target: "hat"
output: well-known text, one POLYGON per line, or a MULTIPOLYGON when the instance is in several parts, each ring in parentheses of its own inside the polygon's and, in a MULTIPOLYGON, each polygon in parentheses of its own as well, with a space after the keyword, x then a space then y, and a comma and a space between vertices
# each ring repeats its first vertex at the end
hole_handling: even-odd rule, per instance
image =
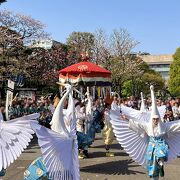
POLYGON ((159 115, 152 115, 152 118, 155 119, 160 118, 159 115))
POLYGON ((158 108, 157 110, 156 98, 154 94, 154 88, 151 84, 150 88, 151 92, 151 97, 152 105, 151 109, 152 107, 151 114, 151 118, 153 118, 153 116, 158 115, 159 117, 157 118, 160 118, 158 108))

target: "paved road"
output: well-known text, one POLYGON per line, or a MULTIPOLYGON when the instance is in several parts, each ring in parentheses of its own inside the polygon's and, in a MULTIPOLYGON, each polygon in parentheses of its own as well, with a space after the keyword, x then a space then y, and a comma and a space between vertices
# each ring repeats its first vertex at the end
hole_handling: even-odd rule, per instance
MULTIPOLYGON (((90 158, 81 160, 80 161, 81 180, 138 180, 144 180, 149 179, 147 176, 146 170, 133 161, 129 157, 115 140, 112 146, 112 150, 116 156, 114 157, 105 157, 105 152, 103 142, 101 138, 100 133, 97 137, 95 142, 89 150, 90 158)), ((7 175, 0 179, 7 180, 23 180, 23 174, 27 166, 37 157, 41 154, 36 139, 34 139, 27 150, 21 155, 19 159, 14 162, 7 170, 7 175)), ((170 164, 165 167, 165 178, 160 178, 166 180, 180 180, 180 158, 174 161, 170 164)))

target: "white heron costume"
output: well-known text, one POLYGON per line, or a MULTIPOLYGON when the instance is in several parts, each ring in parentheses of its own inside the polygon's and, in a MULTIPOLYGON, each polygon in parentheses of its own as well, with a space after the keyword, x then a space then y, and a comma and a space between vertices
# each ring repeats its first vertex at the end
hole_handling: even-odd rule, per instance
MULTIPOLYGON (((69 84, 65 84, 66 92, 61 99, 56 108, 53 115, 51 123, 51 130, 39 125, 33 123, 31 124, 34 131, 35 131, 38 138, 38 142, 41 149, 42 154, 43 158, 43 162, 48 172, 49 179, 58 180, 79 180, 80 178, 79 170, 78 149, 77 139, 76 132, 76 119, 74 113, 74 103, 73 99, 72 94, 73 87, 69 84), (69 101, 68 108, 63 115, 63 106, 64 102, 68 96, 69 94, 69 101)), ((28 179, 27 175, 31 173, 26 170, 25 174, 27 179, 28 179)))
MULTIPOLYGON (((161 121, 159 121, 157 126, 153 128, 153 118, 162 118, 160 115, 156 105, 156 99, 154 95, 154 89, 152 85, 150 88, 151 89, 152 107, 151 113, 147 113, 138 111, 137 110, 127 111, 126 107, 122 107, 122 112, 130 118, 129 122, 122 120, 117 111, 112 110, 110 115, 111 119, 112 127, 113 125, 115 135, 118 141, 129 155, 139 164, 147 167, 148 165, 149 176, 154 178, 158 178, 159 174, 157 167, 157 165, 155 169, 150 166, 155 164, 150 164, 148 157, 156 157, 158 162, 158 154, 163 155, 165 162, 166 160, 170 161, 176 158, 180 151, 180 120, 171 122, 164 123, 161 121), (159 140, 162 141, 158 144, 164 148, 161 149, 154 149, 158 143, 159 140), (166 148, 169 147, 169 149, 166 148), (152 148, 152 152, 151 149, 149 149, 152 148)), ((156 162, 156 166, 157 164, 156 160, 152 162, 156 162)))
POLYGON ((3 119, 0 120, 0 167, 1 175, 5 175, 2 172, 5 169, 19 157, 24 150, 25 149, 26 149, 29 144, 30 140, 34 137, 31 135, 35 133, 34 132, 31 128, 30 124, 31 120, 36 120, 40 115, 39 113, 36 113, 32 114, 14 119, 7 121, 3 121, 3 119))

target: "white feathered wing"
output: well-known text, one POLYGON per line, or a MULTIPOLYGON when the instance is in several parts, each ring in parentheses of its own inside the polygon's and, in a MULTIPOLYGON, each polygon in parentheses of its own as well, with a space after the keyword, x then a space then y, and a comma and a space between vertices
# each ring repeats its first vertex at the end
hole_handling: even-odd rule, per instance
POLYGON ((64 95, 61 99, 58 105, 55 110, 51 123, 52 130, 46 128, 39 125, 33 123, 31 124, 34 131, 35 131, 38 138, 38 142, 41 148, 42 153, 43 157, 44 163, 48 171, 51 178, 61 180, 78 180, 80 179, 79 170, 78 151, 77 144, 77 140, 75 126, 73 125, 74 121, 73 116, 74 118, 73 103, 72 105, 73 101, 72 98, 69 102, 68 108, 65 112, 64 116, 62 112, 63 110, 63 104, 66 98, 71 91, 73 89, 68 89, 64 95), (69 123, 64 123, 65 118, 69 120, 69 123))
POLYGON ((6 168, 18 158, 24 149, 26 149, 29 144, 30 140, 34 137, 30 134, 33 134, 34 132, 31 128, 30 124, 31 120, 36 119, 39 117, 39 113, 35 113, 35 114, 30 115, 7 121, 1 121, 0 124, 0 130, 1 128, 0 135, 0 170, 2 170, 2 168, 6 169, 6 168))
MULTIPOLYGON (((128 118, 139 121, 143 121, 148 122, 150 119, 151 115, 151 111, 140 111, 123 105, 121 105, 121 110, 122 114, 125 114, 128 118)), ((161 120, 163 121, 163 119, 165 114, 166 108, 163 104, 163 106, 157 107, 160 115, 161 120)))
POLYGON ((128 122, 121 119, 117 114, 112 111, 111 110, 110 116, 114 134, 115 134, 117 140, 121 145, 124 149, 130 156, 135 161, 139 164, 145 166, 146 162, 145 161, 145 156, 148 144, 148 136, 145 134, 139 134, 130 129, 129 128, 128 122))
POLYGON ((128 107, 127 107, 123 105, 120 106, 122 114, 126 115, 129 119, 131 119, 139 121, 143 121, 148 122, 151 116, 151 113, 149 112, 144 112, 128 107))
POLYGON ((58 179, 62 179, 66 180, 71 179, 71 172, 69 171, 71 166, 72 152, 72 139, 68 137, 46 128, 40 125, 35 124, 31 122, 31 125, 34 131, 35 131, 38 138, 38 144, 40 145, 44 163, 46 167, 50 177, 55 180, 58 179))
POLYGON ((72 153, 72 173, 74 178, 72 179, 75 180, 79 180, 80 178, 79 166, 78 151, 78 144, 76 132, 76 122, 77 120, 75 114, 75 107, 74 100, 71 92, 69 95, 69 101, 68 110, 71 110, 71 113, 68 113, 69 118, 71 123, 70 124, 70 135, 73 140, 72 153))
POLYGON ((165 136, 165 139, 169 147, 168 158, 168 162, 173 161, 171 160, 178 158, 176 157, 180 155, 180 120, 175 120, 177 121, 166 122, 166 125, 170 130, 171 131, 167 132, 167 136, 165 136))

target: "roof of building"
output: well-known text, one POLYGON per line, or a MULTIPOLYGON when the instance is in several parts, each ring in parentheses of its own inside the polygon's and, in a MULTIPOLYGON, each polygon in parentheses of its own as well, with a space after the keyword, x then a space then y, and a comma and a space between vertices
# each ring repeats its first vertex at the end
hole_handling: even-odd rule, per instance
POLYGON ((144 61, 148 64, 171 64, 173 60, 173 54, 167 54, 165 55, 140 55, 140 56, 143 60, 144 61))

